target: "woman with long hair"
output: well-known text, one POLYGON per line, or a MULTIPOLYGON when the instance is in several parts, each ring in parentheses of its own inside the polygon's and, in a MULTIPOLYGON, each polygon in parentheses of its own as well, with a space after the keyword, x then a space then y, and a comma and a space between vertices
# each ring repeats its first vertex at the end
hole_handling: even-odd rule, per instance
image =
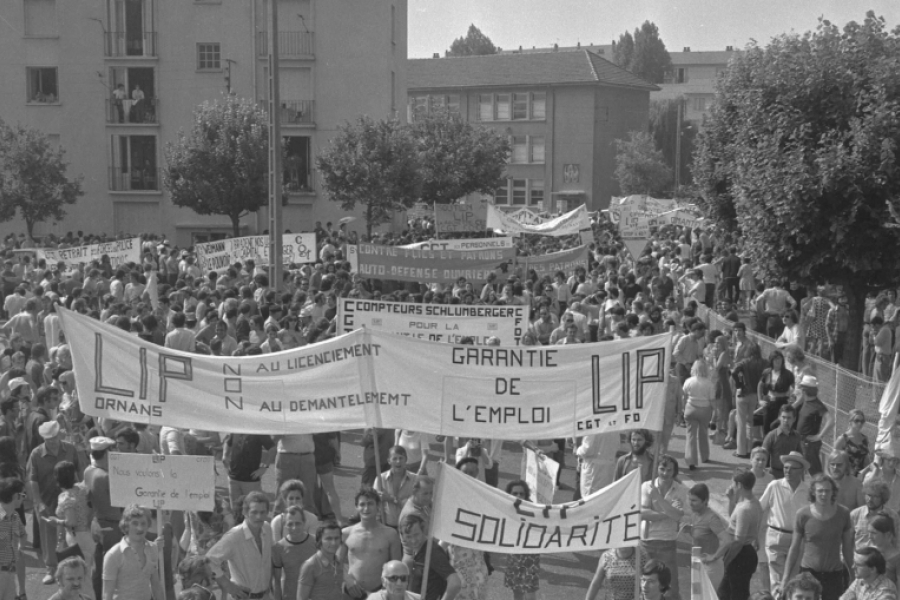
MULTIPOLYGON (((536 600, 540 585, 540 554, 508 554, 506 571, 504 575, 504 586, 512 590, 514 600, 536 600)), ((506 485, 506 493, 520 500, 531 500, 531 489, 524 480, 515 480, 506 485)))
POLYGON ((698 359, 692 364, 691 375, 684 383, 683 390, 686 398, 685 411, 685 417, 688 427, 686 446, 686 459, 690 470, 696 469, 698 458, 704 463, 709 461, 709 448, 708 427, 712 413, 712 403, 715 399, 716 392, 715 387, 709 376, 709 370, 706 362, 702 359, 698 359))
POLYGON ((852 469, 851 474, 855 476, 867 466, 869 454, 869 440, 867 436, 862 433, 862 429, 866 422, 866 417, 863 411, 859 409, 852 409, 849 414, 849 420, 847 430, 839 436, 835 444, 835 449, 845 451, 849 458, 852 469))
MULTIPOLYGON (((781 407, 788 403, 791 398, 795 382, 794 374, 787 368, 784 355, 780 350, 774 350, 769 358, 769 367, 763 371, 757 390, 759 401, 765 405, 761 407, 763 420, 763 435, 767 434, 770 430, 774 421, 778 419, 781 407)), ((758 408, 756 412, 761 412, 758 408)))

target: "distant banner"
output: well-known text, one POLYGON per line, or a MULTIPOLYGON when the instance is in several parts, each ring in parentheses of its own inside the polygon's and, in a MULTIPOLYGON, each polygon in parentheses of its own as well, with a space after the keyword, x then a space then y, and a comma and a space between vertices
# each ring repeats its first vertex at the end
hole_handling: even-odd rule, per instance
MULTIPOLYGON (((195 245, 198 267, 204 272, 225 272, 233 263, 253 260, 257 266, 269 264, 269 235, 224 239, 195 245)), ((298 234, 284 234, 282 238, 283 264, 304 264, 316 262, 316 233, 300 233, 298 234)))
POLYGON ((515 498, 453 468, 442 465, 437 480, 432 517, 434 537, 455 545, 492 553, 542 554, 591 551, 637 545, 639 539, 640 523, 640 473, 633 470, 623 478, 579 501, 558 505, 534 503, 515 498))
POLYGON ((493 238, 477 238, 445 240, 430 240, 402 246, 400 248, 409 249, 446 250, 466 251, 498 249, 508 249, 513 247, 513 239, 510 237, 497 237, 493 238))
POLYGON ((131 262, 141 264, 141 250, 142 246, 140 237, 131 238, 62 249, 35 249, 37 260, 45 259, 49 268, 60 262, 65 263, 67 269, 89 264, 94 260, 100 260, 103 255, 108 255, 113 269, 131 262))
POLYGON ((514 248, 502 248, 469 251, 416 249, 368 244, 348 245, 348 260, 351 264, 351 270, 365 277, 400 281, 454 283, 461 277, 474 282, 481 282, 500 265, 514 261, 516 252, 514 248))
POLYGON ((539 504, 552 504, 557 488, 557 478, 560 466, 558 462, 545 455, 539 456, 534 450, 525 449, 523 456, 523 478, 529 486, 533 493, 533 501, 539 504))
POLYGON ((557 237, 569 235, 577 235, 581 229, 587 229, 591 227, 586 208, 583 204, 574 210, 552 219, 533 225, 521 223, 506 213, 490 204, 488 208, 488 227, 497 231, 516 235, 521 234, 533 234, 557 237))
POLYGON ((518 210, 507 214, 508 217, 519 223, 527 225, 536 225, 545 222, 547 219, 532 211, 526 207, 523 207, 518 210))
POLYGON ((663 213, 658 216, 658 221, 660 225, 676 225, 694 229, 702 225, 702 219, 692 212, 682 209, 678 209, 663 213))
POLYGON ((562 271, 568 276, 578 266, 588 267, 588 247, 583 245, 576 248, 553 253, 535 256, 519 257, 519 263, 523 265, 523 272, 527 273, 530 269, 534 269, 539 279, 548 275, 552 278, 557 271, 562 271))
POLYGON ((556 346, 464 346, 418 340, 367 328, 329 340, 272 354, 242 357, 219 357, 187 353, 154 345, 113 326, 58 307, 62 327, 71 346, 81 410, 92 416, 115 420, 217 431, 266 434, 315 433, 370 427, 406 429, 441 435, 515 440, 561 438, 644 427, 652 431, 662 429, 671 338, 668 334, 599 343, 556 346))
POLYGON ((435 227, 438 233, 485 231, 487 227, 487 212, 489 204, 486 200, 478 199, 474 203, 460 204, 434 204, 435 227))
POLYGON ((613 197, 611 207, 611 209, 616 206, 630 206, 635 210, 657 214, 673 210, 678 207, 675 199, 658 199, 645 195, 632 195, 625 197, 613 197))
POLYGON ((490 337, 495 336, 500 339, 502 345, 518 345, 524 327, 528 326, 528 312, 525 306, 513 306, 422 304, 368 300, 345 298, 338 301, 338 330, 343 333, 352 331, 364 326, 405 336, 432 341, 458 344, 463 337, 472 337, 477 345, 484 345, 490 337))

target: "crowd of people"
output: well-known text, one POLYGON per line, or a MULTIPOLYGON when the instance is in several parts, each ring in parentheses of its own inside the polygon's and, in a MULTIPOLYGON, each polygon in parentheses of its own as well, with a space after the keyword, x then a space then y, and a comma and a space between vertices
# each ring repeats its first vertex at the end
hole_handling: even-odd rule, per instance
MULTIPOLYGON (((611 223, 595 220, 588 264, 546 276, 503 263, 483 281, 458 280, 452 284, 369 280, 351 272, 346 246, 359 240, 400 246, 434 238, 433 224, 420 218, 401 233, 370 238, 317 222, 315 262, 287 268, 276 286, 263 267, 247 259, 218 272, 202 272, 193 248, 179 248, 161 236, 143 235, 141 262, 113 266, 107 255, 83 264, 47 264, 29 253, 23 237, 6 239, 2 273, 5 348, 0 359, 0 524, 0 578, 0 598, 21 598, 25 590, 21 548, 29 536, 47 571, 43 583, 60 585, 57 597, 136 600, 177 596, 186 600, 220 597, 325 600, 370 598, 396 600, 418 597, 428 555, 427 600, 483 600, 498 558, 441 540, 427 546, 434 479, 428 476, 428 462, 438 460, 500 488, 499 464, 508 447, 501 440, 449 439, 406 430, 366 429, 359 491, 352 500, 338 496, 333 474, 342 461, 342 432, 275 436, 236 434, 90 418, 79 407, 71 353, 56 312, 59 305, 113 325, 148 342, 178 350, 221 356, 257 355, 300 347, 335 336, 338 299, 347 297, 421 303, 522 305, 530 308, 530 323, 519 342, 526 345, 586 343, 670 333, 673 347, 663 431, 631 430, 627 452, 621 452, 618 432, 567 439, 521 441, 521 445, 564 464, 574 454, 579 496, 587 496, 634 470, 641 472, 641 549, 617 548, 602 553, 585 599, 592 600, 604 585, 617 600, 634 600, 637 577, 644 599, 680 598, 677 540, 686 533, 699 548, 721 600, 747 600, 755 573, 766 590, 790 597, 859 600, 894 598, 900 553, 896 546, 900 492, 895 485, 898 458, 873 452, 859 411, 822 465, 822 439, 835 425, 835 415, 819 400, 816 373, 806 354, 839 359, 846 339, 847 304, 824 286, 806 288, 756 274, 737 235, 670 226, 655 232, 641 256, 630 258, 611 223), (110 506, 108 456, 110 451, 220 457, 229 486, 211 512, 167 512, 158 540, 154 513, 136 506, 110 506), (712 443, 733 450, 741 465, 730 479, 728 516, 712 510, 708 485, 683 486, 678 473, 705 469, 712 443), (767 357, 747 335, 747 314, 780 348, 767 357), (707 331, 701 308, 721 310, 732 324, 727 330, 707 331), (675 426, 686 426, 685 461, 681 465, 668 451, 675 426), (274 469, 275 489, 263 490, 262 477, 274 469), (32 531, 26 532, 25 505, 30 506, 32 531)), ((893 290, 873 297, 869 318, 872 374, 885 381, 895 364, 894 329, 900 315, 893 290)), ((540 555, 507 555, 503 583, 515 600, 537 598, 541 579, 540 555)), ((517 256, 536 256, 579 246, 581 238, 525 235, 515 239, 517 256)), ((44 246, 66 248, 103 240, 79 233, 42 241, 44 246)), ((533 499, 533 489, 518 479, 503 488, 514 498, 533 499)))

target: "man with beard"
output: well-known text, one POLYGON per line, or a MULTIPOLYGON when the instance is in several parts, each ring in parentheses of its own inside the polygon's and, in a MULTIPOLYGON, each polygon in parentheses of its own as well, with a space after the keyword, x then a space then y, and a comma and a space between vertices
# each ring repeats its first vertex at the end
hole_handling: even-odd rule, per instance
POLYGON ((826 462, 828 473, 835 482, 838 488, 837 503, 844 506, 851 511, 864 504, 863 496, 862 483, 852 472, 849 457, 845 451, 836 450, 829 455, 826 462))
POLYGON ((869 523, 877 516, 882 515, 890 517, 894 525, 895 540, 900 526, 900 517, 897 512, 885 506, 891 495, 890 489, 885 482, 879 479, 871 479, 863 485, 863 492, 865 500, 865 504, 852 510, 850 514, 852 523, 854 527, 854 547, 859 548, 873 545, 869 534, 869 523))
POLYGON ((641 482, 649 481, 652 477, 653 455, 648 451, 652 445, 654 440, 653 436, 647 429, 639 429, 631 432, 630 441, 632 451, 617 460, 614 479, 619 480, 631 471, 639 469, 641 473, 641 482))

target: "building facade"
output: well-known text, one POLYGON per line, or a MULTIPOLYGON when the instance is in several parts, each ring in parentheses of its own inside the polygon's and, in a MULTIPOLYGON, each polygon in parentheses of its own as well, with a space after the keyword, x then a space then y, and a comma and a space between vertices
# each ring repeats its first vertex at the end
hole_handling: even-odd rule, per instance
MULTIPOLYGON (((162 183, 165 145, 176 140, 179 130, 190 128, 195 107, 229 92, 265 103, 268 97, 268 38, 270 26, 268 0, 186 0, 178 3, 161 0, 10 0, 0 4, 0 15, 5 27, 0 44, 0 119, 41 129, 65 149, 70 175, 84 175, 84 195, 61 223, 41 223, 36 228, 36 235, 80 230, 97 233, 164 233, 181 245, 232 234, 227 217, 205 217, 173 205, 162 183)), ((364 113, 377 119, 405 113, 407 0, 278 0, 281 110, 279 115, 287 156, 284 175, 288 196, 284 211, 284 227, 293 231, 312 230, 315 221, 335 220, 346 213, 324 196, 315 176, 314 158, 335 134, 337 126, 364 113)), ((246 234, 260 233, 267 227, 266 209, 241 221, 246 234)), ((18 220, 0 225, 0 232, 24 231, 24 224, 18 220)))
POLYGON ((575 52, 511 53, 482 56, 410 60, 408 67, 409 113, 411 117, 436 105, 445 105, 468 121, 490 127, 509 138, 512 150, 507 171, 506 185, 497 190, 493 197, 495 205, 509 207, 535 206, 553 212, 585 203, 591 211, 606 208, 618 189, 613 175, 615 167, 615 140, 627 137, 628 132, 646 129, 650 92, 659 88, 636 77, 592 52, 583 50, 575 52))
POLYGON ((686 122, 701 124, 705 116, 711 109, 715 99, 715 87, 717 80, 727 69, 729 61, 737 54, 730 45, 725 51, 691 51, 690 47, 681 52, 670 52, 672 65, 658 91, 651 95, 652 100, 683 99, 683 117, 686 122))

